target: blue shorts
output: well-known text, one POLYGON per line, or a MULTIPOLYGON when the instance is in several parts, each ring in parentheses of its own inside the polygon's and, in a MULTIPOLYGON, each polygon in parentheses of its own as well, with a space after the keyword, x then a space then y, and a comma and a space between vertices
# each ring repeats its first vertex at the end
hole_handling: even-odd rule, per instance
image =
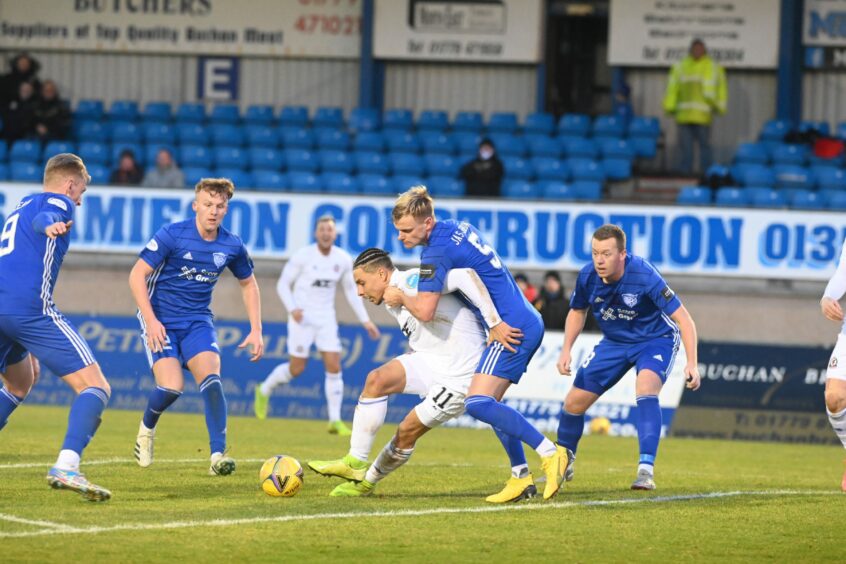
POLYGON ((57 310, 53 309, 47 314, 19 315, 0 315, 0 357, 5 365, 10 365, 26 356, 21 352, 30 351, 45 367, 58 376, 63 377, 96 363, 93 353, 86 342, 79 334, 78 330, 57 310))
POLYGON ((12 342, 10 343, 3 340, 3 344, 0 347, 0 374, 6 375, 7 367, 17 364, 27 358, 29 353, 26 349, 17 343, 12 342))
POLYGON ((216 331, 211 321, 191 321, 165 325, 166 335, 166 344, 162 352, 153 352, 148 348, 145 327, 142 320, 142 339, 151 369, 160 358, 175 358, 179 360, 183 367, 187 368, 187 363, 198 354, 206 351, 221 354, 217 343, 216 331))
POLYGON ((514 383, 518 383, 525 372, 530 361, 540 346, 543 339, 544 332, 543 323, 539 319, 537 323, 533 322, 527 327, 522 327, 523 335, 521 342, 516 348, 516 353, 509 352, 498 342, 491 343, 485 350, 476 369, 476 373, 488 374, 509 380, 514 383))
POLYGON ((612 387, 634 366, 638 374, 643 368, 655 372, 664 384, 673 365, 680 342, 678 334, 672 334, 636 344, 615 342, 607 339, 602 339, 585 359, 579 368, 574 383, 574 387, 601 395, 612 387))

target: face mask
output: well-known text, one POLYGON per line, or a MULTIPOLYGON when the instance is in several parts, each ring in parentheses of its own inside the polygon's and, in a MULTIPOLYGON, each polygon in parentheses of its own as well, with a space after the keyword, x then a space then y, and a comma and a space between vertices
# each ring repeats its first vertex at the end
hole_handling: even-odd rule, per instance
POLYGON ((482 160, 489 160, 493 155, 493 150, 489 149, 481 149, 479 152, 479 156, 480 156, 482 160))

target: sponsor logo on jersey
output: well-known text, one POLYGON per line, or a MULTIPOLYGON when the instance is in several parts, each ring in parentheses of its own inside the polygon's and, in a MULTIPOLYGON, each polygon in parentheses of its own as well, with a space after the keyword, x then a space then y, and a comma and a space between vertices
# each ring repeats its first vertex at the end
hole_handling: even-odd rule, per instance
POLYGON ((324 288, 331 288, 332 280, 320 279, 315 279, 313 283, 312 284, 313 287, 324 288))
POLYGON ((215 265, 219 268, 223 266, 226 262, 226 258, 227 258, 225 253, 215 252, 213 255, 213 260, 215 265))
POLYGON ((657 354, 653 356, 653 358, 662 362, 664 361, 664 360, 661 354, 657 354))
POLYGON ((67 206, 66 202, 58 198, 57 198, 52 197, 47 199, 47 203, 51 204, 64 210, 67 211, 67 206))
POLYGON ((219 351, 220 350, 217 342, 212 342, 210 346, 219 351))
POLYGON ((182 258, 186 260, 194 260, 192 255, 190 251, 189 251, 185 253, 182 258))
POLYGON ((621 295, 623 301, 626 305, 630 307, 634 307, 638 302, 638 296, 639 295, 635 294, 626 293, 621 295))
POLYGON ((419 271, 419 279, 430 279, 434 278, 436 269, 435 265, 427 264, 421 264, 419 271))
POLYGON ((146 246, 146 250, 147 249, 153 252, 154 252, 158 251, 158 244, 156 240, 155 239, 151 239, 146 246))
POLYGON ((836 368, 838 365, 838 361, 836 357, 832 357, 830 360, 829 364, 829 368, 836 368))
POLYGON ((405 282, 406 288, 413 289, 417 288, 420 276, 419 273, 413 273, 406 278, 405 282))
POLYGON ((604 301, 602 297, 596 297, 594 301, 594 303, 603 303, 604 301))
POLYGON ((21 209, 32 202, 34 200, 30 199, 26 199, 19 202, 14 211, 20 210, 21 209))
POLYGON ((673 291, 669 286, 665 286, 663 290, 661 291, 661 295, 668 301, 672 299, 674 295, 673 291))

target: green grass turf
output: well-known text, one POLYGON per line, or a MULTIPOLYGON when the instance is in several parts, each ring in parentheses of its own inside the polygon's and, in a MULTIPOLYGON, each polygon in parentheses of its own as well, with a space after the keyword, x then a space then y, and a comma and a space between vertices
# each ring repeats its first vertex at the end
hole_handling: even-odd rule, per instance
MULTIPOLYGON (((846 495, 838 493, 844 452, 834 447, 672 439, 662 441, 657 468, 657 492, 632 492, 628 488, 635 473, 638 443, 632 438, 586 436, 580 447, 575 476, 551 506, 537 499, 519 505, 491 506, 483 501, 507 479, 507 460, 491 431, 439 429, 422 438, 410 463, 380 484, 373 498, 337 499, 327 495, 338 482, 306 471, 304 487, 295 498, 271 498, 259 491, 257 473, 261 460, 281 452, 302 460, 333 458, 346 454, 348 440, 328 435, 323 421, 229 419, 231 454, 240 461, 237 472, 228 478, 207 476, 207 440, 202 415, 166 414, 159 425, 154 466, 141 470, 131 459, 139 413, 109 410, 97 436, 85 453, 87 461, 121 459, 107 464, 82 464, 89 478, 113 490, 113 500, 100 504, 85 502, 75 494, 50 490, 43 479, 61 444, 68 409, 26 405, 15 413, 0 436, 0 561, 140 562, 163 561, 354 561, 501 562, 549 559, 554 562, 709 561, 814 561, 842 559, 842 533, 846 510, 846 495), (129 530, 13 537, 7 534, 40 531, 41 526, 10 521, 8 516, 81 527, 134 527, 129 530), (290 518, 293 520, 210 525, 200 523, 184 528, 157 529, 162 522, 290 518), (662 498, 720 492, 763 492, 774 493, 682 500, 662 498), (361 513, 362 515, 304 520, 298 516, 361 513), (589 505, 592 501, 650 500, 656 502, 589 505), (424 514, 375 516, 374 512, 424 512, 424 514), (9 468, 13 464, 40 463, 37 467, 9 468), (777 490, 802 492, 790 496, 777 490), (143 523, 155 528, 138 530, 143 523)), ((373 454, 388 440, 393 428, 385 427, 377 439, 373 454)), ((527 453, 536 478, 539 474, 537 456, 527 453)))

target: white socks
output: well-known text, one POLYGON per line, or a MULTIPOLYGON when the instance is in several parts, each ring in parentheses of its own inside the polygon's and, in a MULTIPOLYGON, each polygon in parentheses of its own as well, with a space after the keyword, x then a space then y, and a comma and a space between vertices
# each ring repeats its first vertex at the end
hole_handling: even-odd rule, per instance
POLYGON ((365 480, 373 484, 375 484, 407 462, 412 454, 414 449, 400 449, 395 446, 393 438, 382 450, 377 458, 367 471, 365 480))
POLYGON ((60 450, 60 452, 56 462, 55 467, 61 470, 77 472, 79 471, 80 455, 74 451, 66 449, 60 450))
POLYGON ((513 466, 511 470, 512 474, 512 477, 518 479, 527 477, 529 474, 528 464, 521 464, 523 465, 513 466))
POLYGON ((837 413, 833 413, 826 409, 831 426, 844 446, 846 448, 846 408, 837 413))
POLYGON ((343 395, 344 385, 341 372, 335 373, 325 372, 325 394, 327 403, 328 417, 329 422, 341 421, 341 410, 343 395))
POLYGON ((276 366, 270 374, 260 385, 260 390, 263 395, 268 396, 271 394, 273 389, 279 385, 286 384, 290 382, 292 378, 290 371, 290 363, 285 363, 276 366))
POLYGON ((647 472, 650 476, 654 476, 654 466, 650 464, 640 463, 639 462, 638 469, 638 473, 642 471, 643 471, 647 472))
POLYGON ((376 398, 360 398, 356 407, 353 420, 349 454, 359 460, 368 461, 376 434, 384 423, 387 411, 387 396, 376 398))
POLYGON ((546 457, 554 455, 557 451, 556 446, 549 438, 544 437, 543 441, 538 446, 535 450, 542 457, 546 457))

